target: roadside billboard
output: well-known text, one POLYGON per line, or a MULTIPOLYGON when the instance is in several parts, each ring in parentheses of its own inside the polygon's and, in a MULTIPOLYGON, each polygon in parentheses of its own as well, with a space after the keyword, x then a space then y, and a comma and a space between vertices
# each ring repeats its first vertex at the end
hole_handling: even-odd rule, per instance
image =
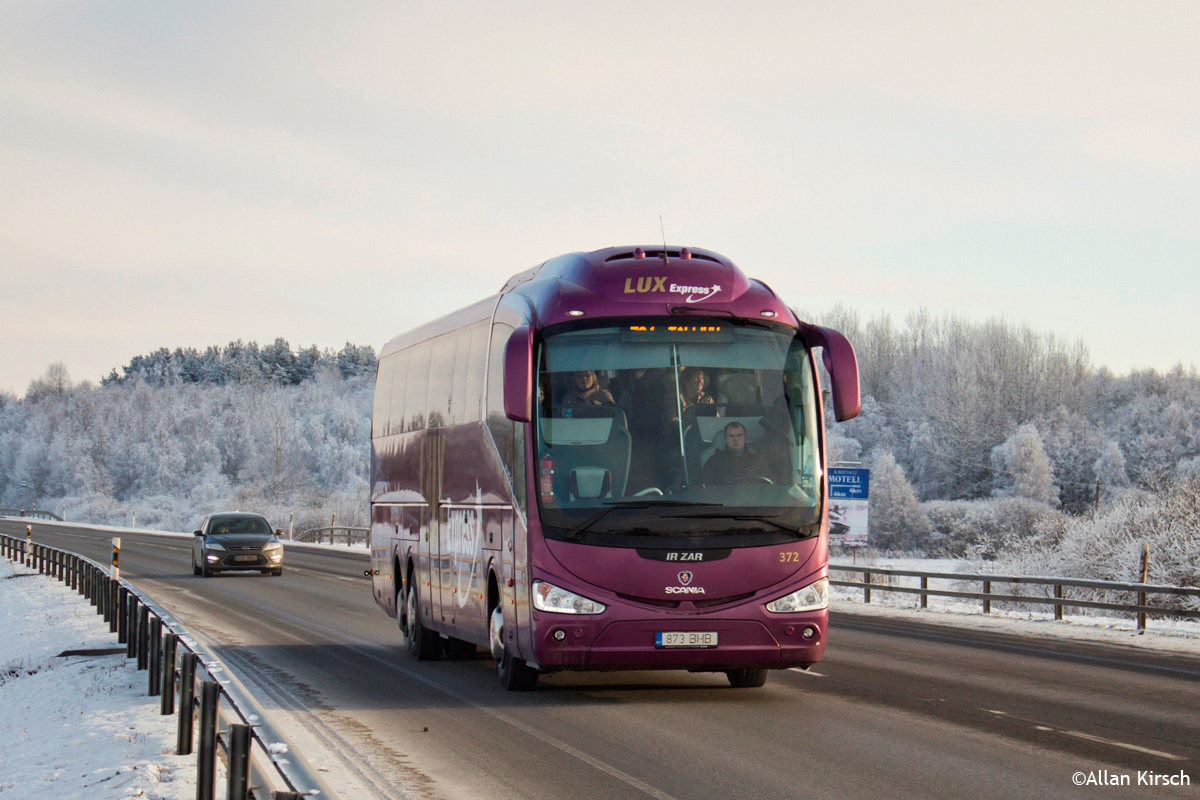
POLYGON ((830 543, 853 547, 868 546, 869 469, 832 467, 828 469, 829 487, 829 499, 830 543))

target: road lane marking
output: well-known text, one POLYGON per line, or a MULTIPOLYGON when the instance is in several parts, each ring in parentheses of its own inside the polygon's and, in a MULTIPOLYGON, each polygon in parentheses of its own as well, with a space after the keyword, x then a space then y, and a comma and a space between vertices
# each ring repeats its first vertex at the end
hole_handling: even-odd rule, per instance
POLYGON ((826 675, 812 670, 805 670, 798 668, 788 668, 789 670, 800 674, 817 677, 826 677, 826 675))
POLYGON ((980 709, 993 715, 1028 723, 1038 730, 1044 732, 1051 732, 1082 739, 1101 744, 1124 749, 1174 761, 1188 760, 1184 757, 1132 744, 1118 741, 1078 731, 1055 728, 1033 720, 1014 715, 1004 711, 991 709, 980 709))

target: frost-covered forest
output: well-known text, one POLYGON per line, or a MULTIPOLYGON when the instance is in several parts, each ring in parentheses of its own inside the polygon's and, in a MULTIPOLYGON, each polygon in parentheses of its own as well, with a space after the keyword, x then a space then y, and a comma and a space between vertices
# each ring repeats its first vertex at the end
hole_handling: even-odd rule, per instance
POLYGON ((366 522, 371 398, 375 367, 374 349, 349 345, 337 352, 307 348, 294 353, 286 341, 279 339, 266 347, 238 342, 205 350, 163 350, 134 358, 119 373, 115 370, 98 385, 73 383, 62 365, 52 365, 43 377, 33 381, 22 400, 0 394, 0 500, 10 508, 27 504, 21 481, 28 480, 30 503, 75 520, 128 525, 136 516, 137 526, 189 532, 208 511, 230 508, 263 511, 275 525, 286 528, 293 515, 296 531, 329 523, 335 513, 339 524, 362 525, 366 522))
MULTIPOLYGON (((1152 581, 1200 585, 1200 379, 1195 369, 1147 370, 1120 376, 1091 365, 1085 346, 1001 321, 978 323, 916 312, 899 325, 884 315, 867 321, 840 307, 816 318, 847 333, 860 359, 863 411, 856 420, 830 426, 830 461, 860 462, 871 467, 871 539, 875 549, 996 560, 1006 569, 1127 580, 1137 577, 1143 545, 1150 545, 1152 581)), ((163 350, 137 357, 96 384, 74 384, 61 365, 52 366, 20 399, 0 393, 0 500, 10 507, 23 505, 22 479, 37 505, 78 520, 127 524, 136 511, 139 526, 189 531, 208 509, 231 507, 261 510, 282 527, 294 513, 297 529, 329 523, 366 524, 373 349, 348 345, 339 352, 292 348, 280 338, 268 346, 238 343, 198 350, 163 350)))
POLYGON ((857 419, 831 426, 829 461, 858 461, 872 468, 870 509, 872 546, 879 549, 997 560, 999 569, 1131 581, 1139 576, 1142 546, 1150 546, 1150 580, 1200 586, 1200 373, 1177 367, 1164 374, 1150 369, 1122 376, 1091 366, 1085 345, 1000 321, 978 323, 915 312, 899 326, 885 315, 867 321, 840 307, 820 320, 846 333, 859 354, 863 412, 857 419))

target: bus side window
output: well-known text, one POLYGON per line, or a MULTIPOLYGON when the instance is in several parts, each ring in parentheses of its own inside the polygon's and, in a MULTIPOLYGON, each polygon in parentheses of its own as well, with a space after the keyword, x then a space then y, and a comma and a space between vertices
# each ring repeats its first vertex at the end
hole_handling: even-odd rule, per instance
POLYGON ((448 333, 434 339, 431 344, 432 351, 429 372, 426 425, 430 428, 439 428, 451 423, 450 415, 457 346, 457 333, 448 333))
POLYGON ((406 383, 406 431, 422 430, 426 424, 426 416, 427 388, 429 380, 430 356, 430 343, 423 343, 412 347, 406 383))
POLYGON ((410 351, 404 350, 389 358, 393 361, 393 369, 391 375, 392 386, 389 406, 390 410, 388 417, 388 434, 392 435, 404 432, 405 428, 405 414, 406 386, 410 351))
POLYGON ((390 397, 392 392, 392 377, 397 358, 395 354, 381 360, 378 367, 372 413, 372 438, 379 438, 388 434, 388 430, 390 397))

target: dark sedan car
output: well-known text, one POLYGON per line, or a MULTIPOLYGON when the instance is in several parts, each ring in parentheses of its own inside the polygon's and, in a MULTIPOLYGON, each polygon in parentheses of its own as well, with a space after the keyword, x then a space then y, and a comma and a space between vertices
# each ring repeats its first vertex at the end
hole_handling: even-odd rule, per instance
POLYGON ((276 576, 282 575, 283 546, 278 537, 279 531, 273 532, 267 520, 260 514, 236 512, 212 514, 203 521, 200 529, 194 532, 192 555, 193 574, 207 577, 220 571, 233 570, 255 570, 276 576))

